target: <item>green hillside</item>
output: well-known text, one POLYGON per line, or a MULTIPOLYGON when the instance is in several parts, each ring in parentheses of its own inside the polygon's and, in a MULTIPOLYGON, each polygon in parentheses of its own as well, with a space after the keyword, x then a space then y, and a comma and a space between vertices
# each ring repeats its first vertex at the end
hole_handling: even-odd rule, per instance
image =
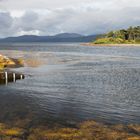
POLYGON ((129 28, 125 30, 125 29, 118 30, 116 31, 112 31, 106 34, 104 34, 100 36, 98 36, 98 38, 92 43, 97 44, 140 44, 140 26, 136 26, 138 27, 129 27, 129 28))

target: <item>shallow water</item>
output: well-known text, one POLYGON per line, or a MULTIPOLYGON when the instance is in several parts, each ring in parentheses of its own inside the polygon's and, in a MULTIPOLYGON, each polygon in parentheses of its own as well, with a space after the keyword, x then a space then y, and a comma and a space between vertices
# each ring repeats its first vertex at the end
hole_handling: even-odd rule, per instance
POLYGON ((93 120, 109 123, 140 123, 140 51, 140 47, 95 47, 81 46, 77 43, 67 44, 69 43, 52 43, 48 44, 44 43, 40 44, 32 44, 34 43, 27 44, 6 44, 0 45, 0 53, 13 57, 23 57, 25 60, 25 67, 13 70, 24 73, 26 75, 26 79, 15 83, 10 83, 6 86, 2 85, 0 87, 0 121, 11 121, 18 118, 23 119, 30 117, 34 123, 46 122, 50 122, 62 124, 74 124, 80 121, 95 119, 93 120))

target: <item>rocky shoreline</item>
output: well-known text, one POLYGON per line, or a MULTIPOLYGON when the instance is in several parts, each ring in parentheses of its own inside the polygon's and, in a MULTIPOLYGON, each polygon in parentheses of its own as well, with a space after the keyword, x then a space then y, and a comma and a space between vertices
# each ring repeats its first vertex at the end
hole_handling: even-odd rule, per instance
POLYGON ((12 68, 16 68, 21 67, 25 64, 23 64, 23 60, 21 59, 8 58, 8 57, 1 55, 0 56, 0 84, 7 84, 9 82, 15 82, 15 81, 20 79, 24 79, 25 76, 23 74, 19 73, 12 72, 12 71, 8 69, 12 68))
POLYGON ((14 68, 23 66, 24 64, 23 65, 23 60, 21 59, 16 59, 7 57, 0 54, 0 69, 3 70, 6 68, 14 68))

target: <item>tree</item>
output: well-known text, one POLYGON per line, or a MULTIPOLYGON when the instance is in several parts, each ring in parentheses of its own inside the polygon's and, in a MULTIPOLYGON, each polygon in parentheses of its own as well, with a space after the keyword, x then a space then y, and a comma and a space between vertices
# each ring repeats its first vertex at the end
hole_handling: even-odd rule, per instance
POLYGON ((114 37, 114 32, 112 31, 108 33, 107 36, 108 37, 114 37))

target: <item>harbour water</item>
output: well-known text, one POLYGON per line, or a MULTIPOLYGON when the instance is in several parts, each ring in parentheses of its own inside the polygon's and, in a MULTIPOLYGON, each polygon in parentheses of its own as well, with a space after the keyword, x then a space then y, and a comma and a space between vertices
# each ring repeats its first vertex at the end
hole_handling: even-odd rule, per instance
POLYGON ((0 85, 0 122, 14 122, 21 119, 27 119, 29 118, 32 124, 47 123, 56 123, 66 125, 72 125, 78 122, 93 119, 100 122, 111 123, 135 123, 140 124, 140 51, 140 47, 99 47, 83 46, 77 43, 26 43, 15 44, 0 44, 0 53, 1 53, 10 57, 19 58, 23 58, 25 61, 25 67, 14 69, 12 70, 25 74, 26 78, 15 83, 10 83, 6 85, 0 85))

